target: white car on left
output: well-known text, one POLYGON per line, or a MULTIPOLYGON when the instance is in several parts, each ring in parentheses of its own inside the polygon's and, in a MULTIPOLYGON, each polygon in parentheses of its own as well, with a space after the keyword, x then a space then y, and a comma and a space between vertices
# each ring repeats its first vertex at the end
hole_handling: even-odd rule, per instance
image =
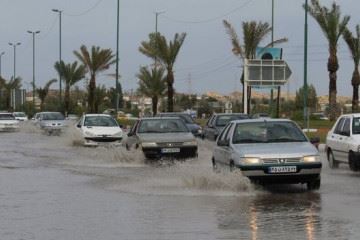
POLYGON ((0 115, 0 131, 4 131, 2 132, 9 131, 15 131, 19 129, 19 121, 15 119, 15 118, 12 113, 5 112, 1 112, 0 115))
POLYGON ((80 119, 77 124, 77 128, 81 133, 84 139, 84 146, 97 146, 100 144, 111 143, 116 145, 120 143, 123 137, 123 132, 120 126, 116 120, 112 116, 105 114, 84 114, 80 119))

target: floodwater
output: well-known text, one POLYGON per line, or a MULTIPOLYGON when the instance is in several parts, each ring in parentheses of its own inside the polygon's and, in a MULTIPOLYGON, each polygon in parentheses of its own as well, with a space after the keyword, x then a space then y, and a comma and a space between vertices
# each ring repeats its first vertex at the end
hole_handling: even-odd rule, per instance
POLYGON ((238 172, 229 172, 213 173, 210 162, 212 143, 199 140, 200 148, 199 158, 182 162, 150 164, 144 163, 142 154, 134 150, 127 152, 124 147, 110 148, 85 148, 79 145, 80 138, 73 127, 60 136, 47 136, 29 123, 25 123, 17 133, 0 133, 0 240, 64 240, 74 239, 78 240, 161 239, 207 239, 309 239, 360 239, 360 174, 351 172, 347 166, 342 166, 337 170, 330 170, 323 155, 322 188, 316 192, 307 192, 305 185, 275 186, 263 189, 252 185, 238 172))

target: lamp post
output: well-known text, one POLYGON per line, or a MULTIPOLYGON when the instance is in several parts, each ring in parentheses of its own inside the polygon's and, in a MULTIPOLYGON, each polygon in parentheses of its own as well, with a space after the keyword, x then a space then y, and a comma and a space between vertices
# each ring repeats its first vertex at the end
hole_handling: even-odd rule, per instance
MULTIPOLYGON (((165 11, 160 11, 162 12, 155 12, 155 36, 157 37, 158 31, 158 16, 161 14, 165 13, 165 11)), ((155 67, 159 66, 158 65, 158 62, 156 56, 155 58, 155 67)), ((154 38, 156 39, 156 45, 157 43, 157 38, 154 38)))
POLYGON ((2 57, 5 53, 6 52, 2 52, 0 55, 0 77, 2 77, 2 60, 1 62, 2 57))
MULTIPOLYGON (((52 11, 58 13, 59 17, 59 62, 63 61, 62 60, 62 14, 63 10, 56 9, 52 9, 52 11)), ((62 81, 60 73, 59 76, 59 94, 60 104, 62 100, 62 81)))
POLYGON ((305 0, 305 16, 304 35, 304 81, 303 86, 304 94, 303 99, 304 97, 304 123, 307 129, 309 129, 308 111, 307 106, 308 89, 307 78, 307 67, 308 47, 308 4, 308 0, 305 0))
POLYGON ((33 96, 33 109, 35 113, 35 35, 40 33, 40 31, 32 31, 28 30, 27 32, 32 35, 33 45, 33 82, 32 80, 33 90, 32 88, 33 92, 32 94, 33 96))
POLYGON ((117 117, 119 106, 119 16, 120 4, 120 0, 117 0, 117 16, 116 39, 116 74, 115 78, 116 82, 116 105, 115 103, 116 111, 116 119, 117 117))
POLYGON ((9 42, 9 45, 13 47, 14 57, 13 73, 13 78, 15 81, 16 75, 16 47, 20 45, 22 43, 18 42, 14 43, 9 42))

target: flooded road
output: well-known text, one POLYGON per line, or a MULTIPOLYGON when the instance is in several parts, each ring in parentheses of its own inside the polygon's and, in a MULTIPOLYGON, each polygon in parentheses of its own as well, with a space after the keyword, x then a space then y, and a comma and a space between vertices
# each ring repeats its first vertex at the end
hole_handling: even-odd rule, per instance
POLYGON ((26 124, 17 133, 1 133, 0 154, 0 235, 2 240, 39 239, 43 240, 76 239, 92 240, 147 239, 300 239, 360 239, 360 174, 351 172, 347 166, 342 166, 337 170, 330 170, 324 157, 321 190, 316 192, 306 192, 306 185, 276 186, 264 189, 251 185, 247 179, 235 172, 213 173, 210 162, 212 142, 200 141, 199 158, 183 162, 155 164, 145 164, 142 155, 134 150, 129 152, 122 148, 84 148, 78 145, 80 137, 73 130, 60 136, 46 136, 30 124, 26 124))

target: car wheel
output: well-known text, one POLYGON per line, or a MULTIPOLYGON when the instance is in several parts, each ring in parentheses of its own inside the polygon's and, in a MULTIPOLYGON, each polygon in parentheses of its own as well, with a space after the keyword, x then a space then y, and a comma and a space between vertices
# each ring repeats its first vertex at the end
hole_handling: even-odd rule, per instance
POLYGON ((213 156, 212 161, 212 166, 214 171, 216 172, 218 168, 215 160, 213 156))
POLYGON ((230 172, 233 172, 235 169, 235 165, 233 161, 230 161, 229 168, 230 166, 230 172))
POLYGON ((360 169, 360 165, 356 158, 356 157, 353 152, 350 152, 349 155, 349 166, 352 171, 359 171, 360 169))
POLYGON ((307 188, 309 191, 316 190, 320 189, 321 181, 320 177, 316 179, 311 181, 307 182, 307 188))
POLYGON ((339 163, 335 160, 334 156, 331 150, 329 150, 328 155, 329 167, 332 169, 338 168, 339 163))

